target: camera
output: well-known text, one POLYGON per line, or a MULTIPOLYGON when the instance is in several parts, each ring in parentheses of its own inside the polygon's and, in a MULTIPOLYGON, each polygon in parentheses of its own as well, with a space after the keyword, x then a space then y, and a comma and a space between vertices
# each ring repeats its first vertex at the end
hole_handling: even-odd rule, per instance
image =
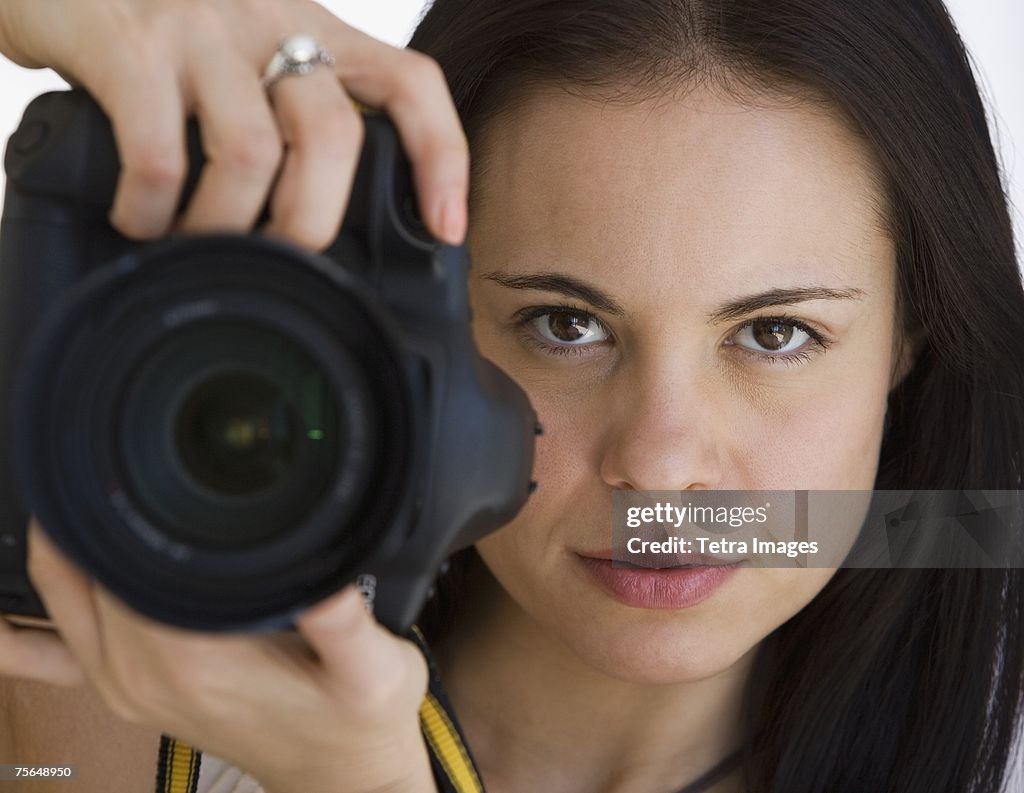
MULTIPOLYGON (((409 169, 394 128, 383 113, 364 113, 366 133, 347 213, 337 238, 318 255, 261 234, 172 235, 150 243, 125 239, 107 221, 120 166, 110 121, 89 94, 78 89, 40 95, 29 105, 5 152, 7 187, 0 231, 0 612, 43 618, 46 612, 25 573, 27 520, 34 513, 55 543, 84 570, 141 614, 171 625, 209 632, 292 628, 295 614, 353 581, 371 597, 377 620, 399 633, 413 622, 447 556, 510 521, 528 499, 537 421, 526 395, 506 374, 479 354, 471 336, 467 249, 434 240, 418 219, 409 169)), ((197 184, 203 157, 198 126, 188 121, 189 174, 182 193, 182 208, 197 184)))

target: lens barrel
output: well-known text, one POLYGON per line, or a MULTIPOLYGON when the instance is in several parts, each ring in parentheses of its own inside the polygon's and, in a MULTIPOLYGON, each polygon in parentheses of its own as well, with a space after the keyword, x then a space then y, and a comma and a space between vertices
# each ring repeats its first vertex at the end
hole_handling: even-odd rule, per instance
POLYGON ((264 623, 331 594, 403 512, 394 508, 409 493, 415 455, 410 388, 394 328, 364 287, 335 263, 268 239, 229 236, 170 240, 97 269, 64 294, 34 338, 17 396, 17 443, 24 487, 43 525, 87 569, 131 605, 161 621, 192 628, 248 627, 264 623))

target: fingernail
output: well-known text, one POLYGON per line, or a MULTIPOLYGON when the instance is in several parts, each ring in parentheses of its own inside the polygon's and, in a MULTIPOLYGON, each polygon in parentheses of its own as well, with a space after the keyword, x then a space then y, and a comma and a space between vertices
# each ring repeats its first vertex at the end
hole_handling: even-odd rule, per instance
POLYGON ((466 231, 466 217, 464 200, 457 194, 450 194, 442 201, 440 216, 440 226, 442 237, 445 241, 453 245, 459 245, 463 242, 466 231))

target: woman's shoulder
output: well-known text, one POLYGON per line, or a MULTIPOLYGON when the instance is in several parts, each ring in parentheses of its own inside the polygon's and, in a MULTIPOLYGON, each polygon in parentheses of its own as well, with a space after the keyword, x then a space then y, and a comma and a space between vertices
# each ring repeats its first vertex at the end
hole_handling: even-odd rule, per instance
MULTIPOLYGON (((157 756, 161 740, 160 731, 126 722, 113 714, 95 691, 87 686, 68 688, 8 677, 0 677, 0 703, 4 709, 0 730, 0 763, 75 766, 75 793, 108 793, 112 790, 152 791, 154 776, 153 758, 157 756)), ((19 783, 18 793, 42 793, 52 787, 52 782, 43 780, 19 783)))

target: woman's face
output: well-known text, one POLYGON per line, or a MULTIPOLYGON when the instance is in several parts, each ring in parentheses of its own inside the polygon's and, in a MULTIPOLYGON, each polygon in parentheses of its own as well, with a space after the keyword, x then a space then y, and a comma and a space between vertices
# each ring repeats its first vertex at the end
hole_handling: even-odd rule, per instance
POLYGON ((867 145, 821 107, 789 102, 744 104, 710 88, 695 89, 683 98, 624 105, 595 102, 552 88, 535 91, 483 131, 474 151, 479 166, 469 239, 475 269, 471 281, 474 335, 483 353, 509 373, 527 392, 546 430, 537 445, 534 475, 540 486, 515 520, 477 544, 479 553, 510 599, 513 610, 597 669, 619 679, 668 682, 702 678, 728 668, 812 599, 835 570, 742 568, 703 602, 681 609, 647 609, 622 604, 593 580, 578 556, 610 549, 612 490, 761 489, 872 489, 876 475, 887 395, 895 380, 895 250, 880 221, 881 199, 867 145), (793 296, 763 296, 778 289, 793 296))

